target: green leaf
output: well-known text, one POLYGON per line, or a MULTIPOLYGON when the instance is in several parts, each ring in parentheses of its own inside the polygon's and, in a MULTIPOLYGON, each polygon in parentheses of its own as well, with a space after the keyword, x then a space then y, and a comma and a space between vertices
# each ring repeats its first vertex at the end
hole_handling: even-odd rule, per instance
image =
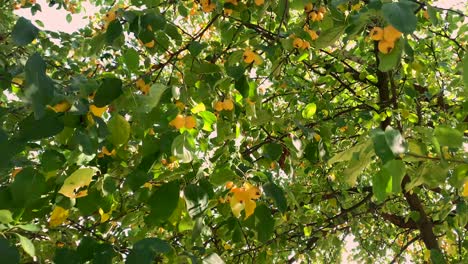
POLYGON ((193 136, 187 133, 182 134, 184 135, 180 135, 175 138, 172 143, 171 148, 172 155, 178 159, 180 163, 188 163, 192 161, 195 154, 194 155, 195 147, 195 142, 193 136))
POLYGON ((29 20, 24 18, 25 17, 20 17, 13 28, 12 35, 13 40, 16 45, 24 46, 32 42, 37 36, 39 32, 39 29, 32 24, 29 20))
POLYGON ((147 220, 149 223, 156 224, 162 223, 168 219, 177 207, 179 199, 179 181, 172 181, 167 183, 166 183, 154 191, 148 201, 149 206, 151 207, 151 212, 149 216, 148 214, 147 220))
POLYGON ((41 163, 42 167, 42 171, 47 172, 56 170, 61 168, 64 164, 66 160, 64 155, 57 151, 52 149, 46 149, 42 154, 40 158, 41 163))
POLYGON ((189 43, 188 49, 193 57, 195 57, 199 55, 202 50, 206 47, 206 44, 204 42, 203 44, 197 41, 193 41, 189 43))
POLYGON ((317 108, 315 103, 310 103, 306 105, 306 106, 302 111, 302 116, 307 119, 310 119, 315 115, 316 111, 317 108))
MULTIPOLYGON (((141 113, 148 113, 159 104, 159 102, 164 93, 168 88, 167 86, 159 83, 154 83, 150 88, 149 95, 141 95, 137 96, 135 105, 133 106, 135 107, 135 111, 141 113)), ((134 100, 133 97, 132 100, 134 100)))
POLYGON ((468 53, 465 53, 462 63, 463 63, 462 67, 463 75, 463 80, 465 89, 465 97, 468 97, 468 53))
POLYGON ((126 119, 122 116, 118 114, 116 114, 112 116, 107 125, 108 129, 110 133, 108 137, 106 138, 115 146, 119 146, 125 144, 129 140, 130 134, 130 125, 126 119))
POLYGON ((215 124, 217 120, 216 115, 209 111, 203 111, 198 113, 199 116, 202 117, 203 123, 203 127, 202 129, 209 132, 213 131, 213 127, 212 129, 213 124, 215 124))
POLYGON ((56 248, 53 264, 81 264, 80 256, 78 255, 76 251, 68 248, 56 248))
POLYGON ((267 242, 271 237, 273 235, 275 222, 270 210, 266 205, 262 204, 261 205, 256 207, 255 210, 254 214, 255 222, 255 228, 257 235, 258 240, 263 243, 267 242))
POLYGON ((33 224, 27 224, 23 225, 19 225, 15 226, 23 230, 31 232, 38 232, 42 229, 37 225, 33 224))
POLYGON ((447 263, 444 257, 444 256, 440 250, 435 249, 431 249, 430 252, 430 258, 432 263, 436 264, 440 264, 447 263))
POLYGON ((395 157, 390 147, 388 146, 386 137, 385 132, 380 129, 376 129, 372 131, 371 132, 371 137, 374 144, 374 150, 378 157, 382 160, 383 164, 395 158, 395 157))
POLYGON ((394 68, 400 63, 402 52, 403 44, 404 44, 402 39, 399 39, 401 40, 395 42, 395 46, 391 52, 387 54, 382 54, 384 53, 379 52, 378 57, 379 55, 379 64, 378 69, 383 72, 385 72, 389 71, 394 68))
POLYGON ((23 249, 29 256, 34 257, 36 256, 35 247, 31 240, 25 237, 18 234, 16 234, 18 237, 20 241, 20 245, 21 245, 23 249))
POLYGON ((93 168, 80 168, 73 172, 70 176, 66 178, 59 192, 60 193, 65 196, 71 198, 75 198, 76 194, 74 193, 79 189, 85 187, 86 187, 91 183, 92 179, 96 172, 97 171, 93 168))
POLYGON ((23 140, 13 139, 9 139, 11 140, 0 141, 0 149, 3 151, 0 151, 0 168, 4 168, 10 165, 11 163, 11 158, 22 151, 25 147, 25 144, 23 140))
POLYGON ((103 199, 100 193, 97 189, 93 188, 92 188, 88 190, 88 195, 84 197, 77 198, 76 201, 76 206, 79 210, 82 215, 90 215, 98 211, 98 210, 103 202, 103 199))
POLYGON ((113 259, 117 254, 114 249, 113 246, 107 243, 102 243, 104 244, 98 244, 94 250, 93 259, 92 263, 107 264, 111 264, 116 262, 113 259))
POLYGON ((372 179, 372 183, 373 193, 377 200, 377 201, 381 202, 384 201, 387 195, 387 191, 390 185, 391 176, 387 173, 386 173, 382 170, 373 175, 372 179))
POLYGON ((385 137, 387 144, 395 156, 397 156, 406 152, 407 148, 406 143, 399 130, 398 130, 391 128, 393 127, 387 126, 385 130, 385 137))
POLYGON ((426 5, 428 14, 429 16, 430 22, 431 20, 432 25, 437 26, 438 24, 437 12, 436 8, 433 7, 429 5, 426 5))
POLYGON ((46 75, 46 64, 39 54, 36 53, 30 56, 25 66, 25 73, 26 87, 25 94, 28 99, 32 102, 35 118, 38 119, 45 115, 45 108, 51 101, 54 95, 54 84, 52 80, 46 75))
POLYGON ((172 251, 172 249, 169 243, 165 241, 158 238, 145 238, 135 243, 132 249, 125 262, 127 264, 149 264, 154 263, 154 258, 159 254, 166 254, 172 251))
POLYGON ((341 37, 344 32, 346 27, 344 26, 335 26, 326 30, 320 34, 318 39, 313 42, 313 46, 314 46, 320 49, 321 48, 325 48, 332 45, 341 37))
POLYGON ((79 246, 77 248, 77 252, 83 262, 92 260, 93 258, 94 253, 98 244, 98 242, 93 239, 89 237, 83 237, 80 242, 79 246))
POLYGON ((273 199, 277 207, 282 213, 286 212, 287 208, 287 202, 286 198, 282 189, 275 184, 271 182, 269 182, 263 185, 263 189, 266 195, 273 199))
POLYGON ((13 222, 13 220, 12 213, 8 210, 0 210, 0 223, 7 224, 13 222))
POLYGON ((232 170, 227 167, 217 167, 213 172, 209 179, 212 184, 216 186, 221 186, 225 184, 229 181, 233 181, 237 176, 232 170))
MULTIPOLYGON (((141 26, 146 30, 148 25, 151 25, 152 30, 155 31, 163 30, 167 22, 164 16, 160 14, 158 14, 154 12, 149 12, 144 15, 140 18, 141 24, 141 26)), ((157 6, 154 2, 156 1, 150 1, 151 5, 157 6)))
POLYGON ((398 30, 405 34, 410 34, 416 29, 417 19, 414 13, 415 10, 418 6, 418 4, 412 2, 406 1, 401 1, 397 3, 389 3, 383 4, 382 9, 383 14, 384 18, 398 30))
POLYGON ((401 191, 401 184, 402 180, 406 173, 406 168, 404 162, 401 160, 392 160, 388 162, 383 166, 383 170, 385 170, 385 173, 389 174, 391 178, 392 188, 393 189, 391 189, 393 193, 400 193, 401 191))
POLYGON ((138 71, 139 63, 139 53, 132 48, 130 48, 123 54, 123 58, 126 65, 129 70, 134 73, 138 71))
POLYGON ((401 184, 402 180, 406 173, 406 168, 404 162, 401 160, 391 160, 385 164, 377 174, 373 176, 373 191, 375 196, 379 202, 384 201, 388 194, 393 193, 401 193, 401 184))
POLYGON ((20 171, 16 176, 14 182, 10 186, 10 188, 15 206, 22 208, 28 206, 40 198, 41 194, 46 190, 46 184, 44 176, 40 174, 32 168, 28 167, 20 171))
POLYGON ((18 135, 19 139, 26 141, 31 141, 49 137, 53 136, 61 132, 64 128, 63 121, 59 117, 59 115, 51 111, 47 111, 44 116, 39 119, 35 119, 34 115, 32 114, 22 120, 19 124, 19 131, 18 135))
POLYGON ((158 51, 162 53, 167 51, 168 50, 171 43, 170 44, 170 40, 168 37, 164 32, 160 31, 159 31, 155 33, 155 38, 156 44, 155 48, 158 48, 158 51))
POLYGON ((280 158, 283 151, 283 149, 281 145, 276 143, 270 143, 265 145, 264 146, 264 153, 263 155, 267 158, 271 159, 272 160, 277 160, 280 158))
POLYGON ((103 107, 109 104, 116 99, 123 93, 122 88, 122 82, 120 79, 116 78, 104 78, 101 85, 98 89, 95 95, 94 100, 94 104, 98 107, 103 107))
POLYGON ((436 138, 441 146, 447 146, 450 148, 459 148, 462 146, 463 142, 463 133, 457 129, 446 126, 440 126, 436 128, 435 127, 434 134, 435 138, 436 138))
POLYGON ((347 161, 351 160, 355 154, 356 153, 360 153, 364 150, 368 148, 368 147, 373 145, 371 140, 366 140, 366 141, 358 143, 354 146, 344 151, 338 153, 330 159, 328 160, 328 164, 331 165, 338 162, 347 161))
POLYGON ((20 263, 20 255, 16 247, 15 246, 10 244, 9 241, 4 238, 0 238, 0 250, 1 262, 5 264, 16 264, 20 263))
POLYGON ((179 32, 178 27, 177 27, 172 24, 166 24, 165 27, 164 31, 171 39, 175 40, 176 44, 178 45, 181 43, 182 39, 182 37, 179 32))
POLYGON ((249 83, 246 77, 244 76, 235 81, 235 89, 239 91, 244 98, 252 97, 255 96, 256 90, 254 86, 249 84, 249 83))
POLYGON ((203 264, 225 264, 225 263, 218 254, 214 253, 211 253, 210 255, 203 259, 203 264))
POLYGON ((110 22, 106 31, 106 39, 107 43, 111 44, 116 39, 122 35, 123 29, 121 24, 119 20, 117 19, 116 19, 111 22, 110 22))
POLYGON ((440 163, 427 163, 429 164, 424 164, 420 170, 419 171, 418 179, 422 179, 423 183, 427 185, 430 188, 436 188, 440 186, 446 182, 448 171, 449 173, 449 168, 440 163))
POLYGON ((206 190, 200 186, 192 184, 190 184, 185 187, 184 192, 185 199, 187 207, 188 212, 191 217, 194 218, 201 215, 207 208, 209 199, 208 194, 206 190))
POLYGON ((359 156, 351 161, 347 167, 343 172, 343 173, 346 177, 345 179, 346 183, 350 185, 351 186, 355 186, 356 185, 358 176, 364 171, 371 162, 375 153, 372 148, 373 147, 369 147, 363 152, 359 153, 359 156))
POLYGON ((193 72, 199 74, 207 74, 216 73, 221 71, 221 69, 218 65, 210 63, 202 63, 194 62, 193 67, 193 72))
POLYGON ((320 153, 320 149, 319 142, 318 142, 314 140, 312 142, 308 143, 304 150, 304 156, 310 163, 314 164, 320 161, 321 159, 320 153))
POLYGON ((454 169, 449 181, 451 185, 455 187, 455 188, 459 188, 463 186, 465 179, 468 179, 468 164, 463 164, 458 166, 454 169))

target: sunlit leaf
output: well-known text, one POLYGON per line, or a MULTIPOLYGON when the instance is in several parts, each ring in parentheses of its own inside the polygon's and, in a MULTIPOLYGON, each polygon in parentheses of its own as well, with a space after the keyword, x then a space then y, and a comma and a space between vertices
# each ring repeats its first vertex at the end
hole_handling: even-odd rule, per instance
POLYGON ((50 227, 56 227, 60 225, 65 222, 68 217, 69 213, 69 210, 67 210, 59 206, 56 206, 52 212, 50 217, 49 222, 50 227))
POLYGON ((23 249, 29 256, 34 257, 36 256, 36 252, 35 247, 31 240, 26 237, 22 236, 18 234, 17 235, 20 241, 20 244, 23 249))
POLYGON ((7 224, 13 221, 12 213, 8 210, 0 210, 0 223, 7 224))
POLYGON ((92 168, 80 168, 74 172, 68 177, 65 180, 62 186, 59 191, 59 193, 60 193, 67 197, 72 198, 76 198, 79 194, 78 190, 82 188, 86 187, 91 183, 92 179, 96 172, 96 170, 92 168))

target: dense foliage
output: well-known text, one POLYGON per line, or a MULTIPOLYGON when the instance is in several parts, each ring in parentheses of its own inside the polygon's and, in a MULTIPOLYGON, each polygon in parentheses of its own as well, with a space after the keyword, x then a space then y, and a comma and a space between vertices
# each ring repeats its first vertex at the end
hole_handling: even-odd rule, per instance
MULTIPOLYGON (((0 3, 0 142, 0 263, 118 263, 340 263, 345 248, 360 263, 385 263, 409 260, 413 263, 460 263, 468 257, 468 139, 468 96, 467 15, 459 11, 434 7, 430 1, 344 0, 170 0, 91 0, 101 11, 89 19, 89 25, 72 34, 48 31, 41 23, 13 15, 14 9, 25 8, 38 13, 42 7, 34 1, 4 0, 0 3)), ((71 14, 82 12, 80 0, 47 0, 48 4, 71 14)))

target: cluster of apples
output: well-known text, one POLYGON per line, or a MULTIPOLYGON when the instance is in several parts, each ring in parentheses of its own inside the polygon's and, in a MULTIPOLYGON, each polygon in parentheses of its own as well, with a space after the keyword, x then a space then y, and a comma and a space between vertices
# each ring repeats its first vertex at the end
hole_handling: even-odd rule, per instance
POLYGON ((216 8, 216 4, 212 2, 210 1, 212 0, 201 0, 200 3, 202 6, 202 10, 207 13, 211 12, 216 8))
POLYGON ((395 45, 395 43, 402 35, 403 34, 391 25, 389 25, 383 28, 379 27, 375 27, 371 30, 369 35, 371 39, 375 41, 379 41, 378 46, 379 51, 384 54, 387 54, 392 51, 395 45))
MULTIPOLYGON (((308 41, 295 36, 295 35, 290 36, 293 38, 293 44, 294 48, 301 49, 306 49, 310 48, 310 44, 308 41)), ((319 37, 316 31, 309 29, 308 26, 305 26, 304 29, 309 35, 312 40, 316 40, 319 37)))
POLYGON ((185 128, 190 129, 196 127, 196 119, 192 116, 185 116, 181 114, 178 114, 173 120, 169 122, 169 124, 177 129, 185 128))
POLYGON ((234 104, 232 100, 230 99, 225 99, 222 101, 218 101, 214 103, 214 109, 219 112, 224 111, 222 110, 231 111, 234 109, 234 104))
POLYGON ((136 85, 139 91, 140 90, 144 95, 148 95, 149 94, 150 86, 148 83, 147 85, 143 79, 139 79, 136 81, 136 85))
POLYGON ((33 5, 34 4, 36 3, 36 0, 28 0, 30 1, 25 0, 21 0, 21 2, 17 3, 19 2, 14 3, 13 6, 14 9, 17 10, 24 6, 26 6, 28 2, 33 5))
POLYGON ((321 6, 315 10, 312 3, 307 3, 304 7, 305 12, 307 13, 310 20, 314 22, 317 21, 322 21, 326 12, 326 8, 323 6, 321 6))
MULTIPOLYGON (((228 3, 233 5, 236 6, 238 5, 238 0, 226 0, 225 3, 228 4, 228 3)), ((232 9, 226 8, 224 10, 224 14, 227 16, 231 15, 233 11, 232 9)))

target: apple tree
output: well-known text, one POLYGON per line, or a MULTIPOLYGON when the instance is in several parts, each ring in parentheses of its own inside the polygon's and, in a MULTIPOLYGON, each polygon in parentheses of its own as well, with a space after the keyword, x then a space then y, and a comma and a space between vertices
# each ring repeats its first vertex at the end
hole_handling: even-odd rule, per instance
MULTIPOLYGON (((90 0, 100 11, 88 16, 90 24, 72 34, 48 30, 41 21, 15 16, 14 9, 29 9, 33 15, 45 8, 33 0, 3 0, 0 4, 0 247, 1 263, 328 263, 353 260, 363 263, 461 263, 468 258, 468 69, 466 12, 438 7, 433 1, 345 0, 90 0)), ((47 0, 47 4, 69 15, 83 13, 82 0, 47 0)))

